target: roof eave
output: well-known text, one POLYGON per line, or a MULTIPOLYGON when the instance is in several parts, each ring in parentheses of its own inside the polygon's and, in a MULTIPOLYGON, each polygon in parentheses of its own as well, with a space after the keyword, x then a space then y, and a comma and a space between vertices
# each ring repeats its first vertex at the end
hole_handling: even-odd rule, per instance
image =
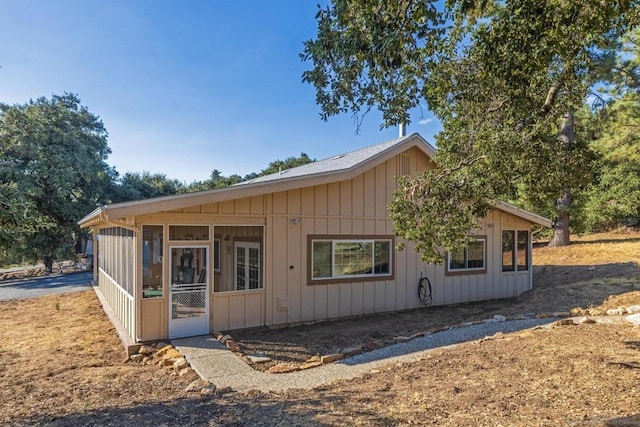
POLYGON ((527 220, 533 223, 549 228, 553 228, 553 222, 549 219, 524 209, 520 208, 509 203, 500 201, 496 204, 496 208, 519 217, 527 220))
POLYGON ((107 206, 100 206, 93 211, 88 214, 76 223, 82 228, 86 228, 91 227, 98 223, 102 220, 103 213, 107 211, 107 206))

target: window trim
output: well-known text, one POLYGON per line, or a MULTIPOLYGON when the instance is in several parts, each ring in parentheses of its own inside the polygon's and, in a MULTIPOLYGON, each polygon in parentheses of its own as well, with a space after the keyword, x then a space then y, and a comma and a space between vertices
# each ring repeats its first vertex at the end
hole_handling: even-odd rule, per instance
POLYGON ((307 235, 307 281, 308 285, 314 285, 338 283, 371 282, 384 280, 385 281, 395 279, 395 235, 307 235), (345 242, 371 242, 375 245, 375 241, 390 241, 390 273, 386 274, 369 274, 320 278, 313 278, 313 241, 330 241, 333 245, 336 241, 345 242))
MULTIPOLYGON (((450 269, 451 253, 450 251, 447 251, 445 262, 445 276, 473 275, 479 275, 487 273, 487 235, 471 235, 467 236, 473 240, 484 242, 483 243, 483 268, 468 268, 450 269)), ((465 246, 464 250, 467 251, 467 247, 465 246)))

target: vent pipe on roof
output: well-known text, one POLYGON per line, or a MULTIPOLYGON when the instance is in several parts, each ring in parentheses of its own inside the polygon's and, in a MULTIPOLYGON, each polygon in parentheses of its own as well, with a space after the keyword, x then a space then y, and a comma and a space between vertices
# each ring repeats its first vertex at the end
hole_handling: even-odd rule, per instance
POLYGON ((399 138, 406 136, 406 124, 403 122, 399 124, 399 138))

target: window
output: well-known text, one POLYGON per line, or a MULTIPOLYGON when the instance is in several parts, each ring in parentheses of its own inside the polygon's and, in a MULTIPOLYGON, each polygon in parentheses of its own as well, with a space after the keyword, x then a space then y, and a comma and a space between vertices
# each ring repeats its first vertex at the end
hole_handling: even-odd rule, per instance
POLYGON ((517 267, 518 271, 527 271, 529 262, 528 263, 529 255, 529 235, 528 231, 517 231, 517 267))
POLYGON ((263 287, 261 279, 261 269, 260 242, 253 242, 237 241, 234 243, 235 249, 235 291, 259 289, 263 287))
POLYGON ((205 241, 209 240, 209 226, 183 226, 173 225, 169 227, 169 240, 174 241, 195 241, 193 240, 205 241))
POLYGON ((529 232, 524 230, 504 230, 502 233, 502 272, 523 271, 529 271, 529 232))
POLYGON ((310 279, 312 283, 327 283, 327 281, 364 280, 380 276, 392 277, 392 255, 393 237, 370 239, 358 237, 349 238, 326 236, 309 236, 310 248, 310 279))
POLYGON ((143 298, 159 297, 163 297, 163 272, 162 261, 163 239, 163 225, 145 225, 142 227, 143 275, 143 298))
POLYGON ((480 237, 474 237, 464 248, 449 252, 448 254, 446 274, 450 275, 459 274, 479 274, 486 273, 485 253, 486 239, 485 235, 480 237))
POLYGON ((514 250, 515 235, 515 231, 508 230, 502 232, 502 271, 504 272, 515 271, 514 250))
POLYGON ((215 237, 214 242, 214 258, 213 262, 214 266, 214 271, 216 272, 220 272, 220 239, 215 237))

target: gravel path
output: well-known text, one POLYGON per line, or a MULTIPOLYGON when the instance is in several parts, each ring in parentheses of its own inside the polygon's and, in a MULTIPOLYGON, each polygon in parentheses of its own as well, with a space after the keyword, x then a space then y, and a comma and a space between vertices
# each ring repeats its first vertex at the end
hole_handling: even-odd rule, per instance
POLYGON ((254 370, 210 335, 172 340, 173 344, 183 353, 195 371, 203 378, 214 384, 219 388, 229 387, 237 391, 252 390, 279 392, 291 389, 310 389, 335 380, 354 378, 384 365, 414 361, 420 359, 431 349, 449 346, 490 336, 498 332, 509 333, 547 324, 558 319, 552 318, 544 319, 526 319, 501 322, 487 322, 479 324, 454 328, 385 347, 344 359, 338 362, 303 371, 284 374, 271 374, 254 370))

